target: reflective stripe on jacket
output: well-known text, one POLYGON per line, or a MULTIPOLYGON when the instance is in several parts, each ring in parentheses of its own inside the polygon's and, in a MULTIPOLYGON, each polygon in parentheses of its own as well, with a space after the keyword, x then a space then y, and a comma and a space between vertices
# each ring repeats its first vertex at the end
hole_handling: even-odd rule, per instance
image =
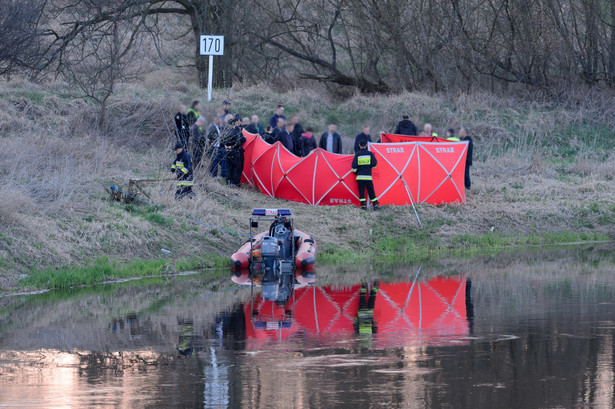
POLYGON ((356 180, 372 180, 372 169, 377 166, 377 161, 373 153, 366 149, 360 149, 355 155, 353 159, 352 166, 352 170, 356 175, 356 180))

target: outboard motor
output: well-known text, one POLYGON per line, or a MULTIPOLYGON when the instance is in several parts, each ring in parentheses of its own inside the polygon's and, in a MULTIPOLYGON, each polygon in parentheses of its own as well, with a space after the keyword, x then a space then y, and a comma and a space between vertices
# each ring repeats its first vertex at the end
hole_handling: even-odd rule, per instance
POLYGON ((262 281, 262 288, 263 298, 267 301, 277 301, 278 297, 278 281, 280 274, 280 262, 279 257, 280 247, 276 238, 269 236, 265 236, 262 240, 261 253, 264 266, 264 275, 262 281))

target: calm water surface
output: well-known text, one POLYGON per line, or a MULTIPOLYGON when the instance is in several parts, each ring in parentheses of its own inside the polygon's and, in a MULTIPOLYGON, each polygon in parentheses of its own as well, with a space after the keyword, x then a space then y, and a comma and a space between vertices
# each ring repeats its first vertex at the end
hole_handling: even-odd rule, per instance
POLYGON ((65 292, 0 298, 0 407, 39 408, 161 408, 174 407, 217 408, 375 408, 615 408, 615 261, 610 247, 546 251, 484 259, 441 262, 437 265, 393 267, 366 266, 317 271, 315 281, 301 276, 293 297, 283 306, 262 300, 259 291, 240 284, 246 277, 212 278, 213 273, 108 285, 65 292))

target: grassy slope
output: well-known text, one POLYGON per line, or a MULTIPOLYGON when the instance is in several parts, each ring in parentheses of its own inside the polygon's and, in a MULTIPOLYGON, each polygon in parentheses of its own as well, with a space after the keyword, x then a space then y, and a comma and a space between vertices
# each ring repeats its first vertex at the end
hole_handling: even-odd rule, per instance
MULTIPOLYGON (((199 201, 176 203, 172 200, 172 183, 162 182, 148 190, 154 202, 170 208, 162 211, 140 206, 127 206, 109 201, 104 186, 125 184, 129 177, 162 177, 172 156, 167 149, 172 142, 161 118, 173 115, 175 102, 198 94, 173 80, 150 82, 125 87, 115 98, 110 109, 110 123, 104 130, 94 127, 96 108, 61 95, 68 92, 61 84, 45 87, 13 82, 0 87, 0 136, 4 148, 0 160, 0 290, 16 287, 20 273, 30 274, 27 284, 40 287, 68 285, 67 276, 84 283, 110 278, 217 265, 241 243, 241 239, 185 220, 188 215, 206 223, 242 233, 247 231, 247 215, 252 207, 292 207, 298 228, 314 234, 321 248, 321 262, 359 261, 376 256, 393 260, 418 260, 449 254, 469 253, 516 245, 604 239, 615 229, 614 164, 609 149, 615 127, 608 99, 591 98, 591 102, 570 107, 480 95, 451 97, 408 94, 386 97, 357 96, 343 102, 328 101, 311 89, 279 94, 260 88, 231 91, 215 97, 232 99, 234 109, 244 114, 255 112, 265 117, 278 101, 322 132, 326 121, 336 120, 343 134, 351 137, 363 122, 371 124, 374 131, 391 128, 401 111, 409 111, 418 124, 431 121, 441 133, 445 127, 469 124, 475 139, 474 185, 464 206, 418 206, 423 228, 419 229, 411 208, 391 207, 376 215, 348 207, 311 207, 268 198, 250 189, 232 190, 209 178, 198 178, 199 201), (162 247, 172 251, 172 255, 161 254, 162 247)), ((345 138, 347 149, 352 140, 345 138)))

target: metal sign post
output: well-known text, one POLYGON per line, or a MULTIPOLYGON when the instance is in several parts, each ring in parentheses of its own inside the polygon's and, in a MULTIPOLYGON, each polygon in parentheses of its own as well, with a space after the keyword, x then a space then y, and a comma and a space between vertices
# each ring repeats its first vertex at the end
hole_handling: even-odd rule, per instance
POLYGON ((224 36, 214 35, 200 35, 200 55, 209 55, 208 74, 208 81, 207 102, 211 101, 212 90, 213 84, 213 56, 216 55, 220 56, 224 55, 224 36))

